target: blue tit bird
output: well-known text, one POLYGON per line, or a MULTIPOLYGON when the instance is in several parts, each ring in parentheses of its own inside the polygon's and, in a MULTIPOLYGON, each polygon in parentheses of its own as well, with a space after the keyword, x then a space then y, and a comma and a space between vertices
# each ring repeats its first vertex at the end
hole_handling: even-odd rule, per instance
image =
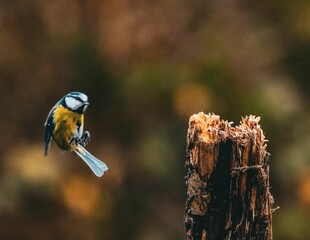
POLYGON ((67 151, 75 152, 90 168, 96 176, 101 177, 108 169, 107 165, 95 157, 86 150, 85 146, 90 140, 90 133, 87 131, 83 132, 84 122, 84 113, 89 104, 87 95, 80 92, 71 92, 66 95, 53 107, 49 113, 45 123, 45 156, 47 155, 50 144, 52 138, 60 149, 67 151))

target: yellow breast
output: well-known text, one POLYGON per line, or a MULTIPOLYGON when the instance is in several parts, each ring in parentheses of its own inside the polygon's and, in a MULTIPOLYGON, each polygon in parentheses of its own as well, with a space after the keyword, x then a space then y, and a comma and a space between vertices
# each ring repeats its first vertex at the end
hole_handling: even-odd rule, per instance
POLYGON ((53 133, 53 138, 55 142, 61 149, 66 150, 72 150, 71 147, 71 141, 73 136, 77 134, 77 130, 78 126, 81 126, 81 131, 83 131, 84 118, 83 114, 76 113, 62 106, 60 106, 55 110, 54 115, 54 121, 55 127, 53 133))

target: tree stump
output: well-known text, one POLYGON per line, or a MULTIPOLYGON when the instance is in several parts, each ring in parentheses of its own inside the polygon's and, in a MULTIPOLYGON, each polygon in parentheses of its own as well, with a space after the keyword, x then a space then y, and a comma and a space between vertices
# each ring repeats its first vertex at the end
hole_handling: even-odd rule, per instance
POLYGON ((270 154, 266 151, 267 141, 259 124, 260 118, 251 115, 242 119, 239 126, 233 127, 231 122, 221 120, 219 116, 212 114, 206 115, 202 112, 192 116, 189 121, 189 125, 187 137, 186 164, 187 173, 186 177, 187 195, 184 220, 186 232, 186 240, 229 240, 241 239, 262 240, 272 240, 272 211, 273 198, 270 192, 269 177, 269 158, 270 154))

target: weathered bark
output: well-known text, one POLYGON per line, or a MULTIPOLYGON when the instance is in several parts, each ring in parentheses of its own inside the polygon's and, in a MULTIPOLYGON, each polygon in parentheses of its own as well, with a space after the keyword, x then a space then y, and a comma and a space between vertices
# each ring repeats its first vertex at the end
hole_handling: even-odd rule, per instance
POLYGON ((187 177, 187 195, 185 215, 186 240, 241 239, 272 240, 272 209, 273 199, 269 189, 269 154, 266 150, 266 141, 262 130, 259 124, 260 117, 251 116, 243 118, 240 125, 233 128, 229 122, 222 120, 217 115, 200 113, 194 115, 190 118, 187 139, 187 157, 186 161, 187 177))

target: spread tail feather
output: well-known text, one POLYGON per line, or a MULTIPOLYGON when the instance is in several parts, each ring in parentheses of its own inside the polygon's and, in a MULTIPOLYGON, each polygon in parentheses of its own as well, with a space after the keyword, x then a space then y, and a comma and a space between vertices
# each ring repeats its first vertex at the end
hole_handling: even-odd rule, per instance
POLYGON ((104 172, 108 170, 108 168, 106 164, 98 159, 88 152, 85 148, 80 145, 78 145, 74 150, 77 155, 81 157, 84 161, 90 168, 94 173, 96 176, 101 177, 104 173, 104 172))

